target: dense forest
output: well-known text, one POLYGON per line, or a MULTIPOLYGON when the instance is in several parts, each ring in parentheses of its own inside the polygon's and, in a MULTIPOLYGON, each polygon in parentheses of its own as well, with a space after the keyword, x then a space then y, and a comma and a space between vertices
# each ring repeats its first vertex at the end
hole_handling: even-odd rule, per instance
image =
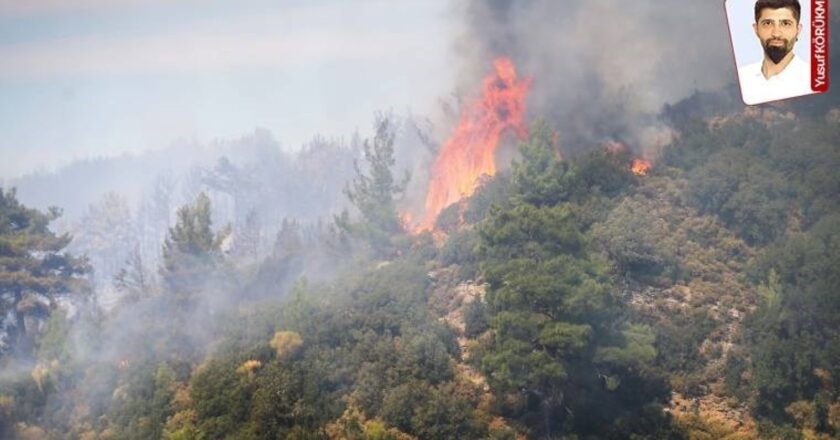
MULTIPOLYGON (((440 213, 434 232, 410 233, 399 215, 408 181, 395 168, 395 145, 404 126, 379 117, 374 136, 358 145, 362 158, 343 184, 348 210, 318 219, 270 218, 273 245, 259 253, 248 228, 250 203, 226 224, 214 224, 214 189, 236 194, 236 200, 262 200, 278 190, 235 183, 238 168, 224 160, 210 168, 158 243, 158 259, 150 264, 137 252, 96 256, 67 252, 73 238, 50 229, 62 211, 29 209, 12 188, 0 190, 0 367, 0 438, 157 439, 519 439, 832 439, 840 436, 840 109, 829 99, 745 108, 724 92, 700 92, 664 109, 660 117, 678 133, 649 171, 633 172, 633 153, 625 148, 567 145, 549 120, 532 122, 509 167, 483 180, 476 193, 440 213), (117 300, 107 308, 97 301, 95 283, 111 284, 117 300), (111 280, 96 279, 92 258, 110 262, 111 280)), ((88 211, 86 222, 104 222, 112 233, 120 224, 117 208, 88 211)), ((299 178, 297 191, 313 191, 320 182, 299 178)))

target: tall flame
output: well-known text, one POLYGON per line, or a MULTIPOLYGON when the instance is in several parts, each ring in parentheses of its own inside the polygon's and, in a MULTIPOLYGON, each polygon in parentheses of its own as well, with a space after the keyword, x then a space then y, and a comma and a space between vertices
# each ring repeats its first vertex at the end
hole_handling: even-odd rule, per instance
POLYGON ((433 229, 436 218, 443 209, 475 192, 480 176, 496 174, 495 154, 502 134, 511 128, 519 137, 525 137, 526 131, 523 121, 526 96, 532 82, 531 78, 518 79, 514 64, 509 58, 501 57, 494 61, 495 71, 483 79, 481 96, 468 104, 462 111, 457 127, 442 147, 433 167, 425 205, 425 213, 419 224, 412 228, 416 232, 433 229))

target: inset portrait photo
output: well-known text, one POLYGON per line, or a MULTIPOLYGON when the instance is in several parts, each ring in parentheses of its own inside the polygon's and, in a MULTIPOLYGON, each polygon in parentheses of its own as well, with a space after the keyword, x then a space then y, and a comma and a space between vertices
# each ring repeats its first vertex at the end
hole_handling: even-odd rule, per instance
POLYGON ((745 104, 752 105, 824 92, 828 87, 828 0, 725 0, 725 4, 742 98, 745 104))

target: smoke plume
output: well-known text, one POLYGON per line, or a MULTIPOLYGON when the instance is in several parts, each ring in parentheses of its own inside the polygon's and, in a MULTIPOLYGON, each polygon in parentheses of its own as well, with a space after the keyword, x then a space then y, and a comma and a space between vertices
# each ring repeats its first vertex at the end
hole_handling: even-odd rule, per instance
POLYGON ((458 13, 463 15, 464 30, 455 47, 464 64, 461 68, 461 85, 467 90, 487 69, 490 62, 498 56, 510 56, 523 75, 532 75, 535 79, 528 105, 531 116, 545 118, 560 131, 563 148, 569 152, 579 151, 612 140, 619 140, 643 155, 655 155, 657 149, 670 140, 672 133, 656 116, 665 104, 684 98, 696 90, 721 87, 734 80, 735 76, 723 4, 712 1, 680 0, 665 3, 648 0, 621 2, 606 0, 575 0, 559 2, 554 0, 473 0, 459 4, 458 13))

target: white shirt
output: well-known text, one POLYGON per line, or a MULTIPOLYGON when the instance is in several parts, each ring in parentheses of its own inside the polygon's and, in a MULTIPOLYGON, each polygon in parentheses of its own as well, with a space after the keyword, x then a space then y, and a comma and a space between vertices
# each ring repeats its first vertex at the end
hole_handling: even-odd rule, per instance
POLYGON ((738 72, 743 101, 750 105, 810 94, 814 93, 811 88, 811 73, 810 64, 795 56, 782 71, 768 79, 762 73, 762 61, 739 68, 738 72))

